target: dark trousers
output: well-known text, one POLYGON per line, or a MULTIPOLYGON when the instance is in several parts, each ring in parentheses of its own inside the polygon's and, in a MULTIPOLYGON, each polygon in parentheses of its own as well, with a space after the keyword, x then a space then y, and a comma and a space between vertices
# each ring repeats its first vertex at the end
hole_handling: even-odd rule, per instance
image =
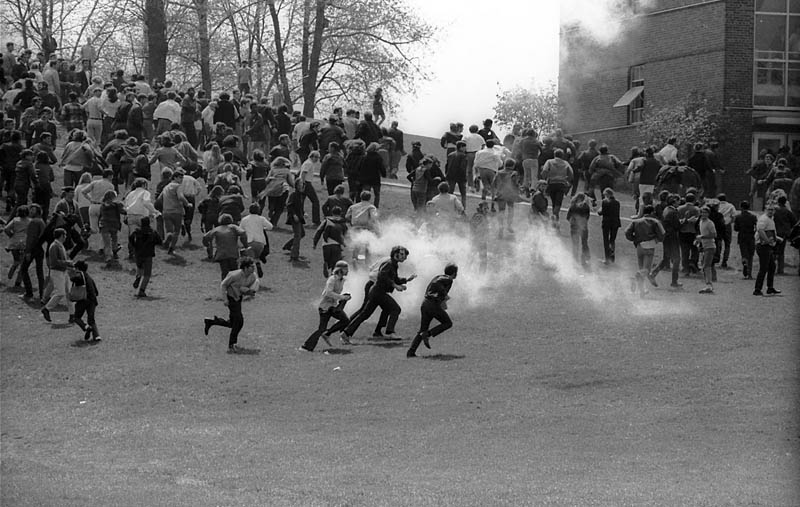
POLYGON ((136 259, 136 277, 140 278, 139 293, 144 294, 149 283, 152 273, 153 257, 142 257, 136 259))
POLYGON ((51 193, 49 190, 43 190, 36 187, 33 192, 33 202, 40 205, 42 209, 42 220, 47 221, 50 209, 51 193))
POLYGON ((305 235, 304 227, 302 221, 297 216, 291 216, 291 223, 293 232, 293 236, 283 245, 283 250, 290 250, 290 260, 299 260, 300 241, 305 235))
POLYGON ((602 233, 604 249, 605 260, 609 262, 615 262, 615 242, 618 231, 617 227, 602 225, 602 233))
POLYGON ((87 299, 75 302, 74 318, 75 322, 82 330, 87 331, 91 329, 92 337, 97 339, 100 335, 95 319, 95 311, 97 306, 96 302, 87 299), (82 318, 85 312, 87 316, 87 323, 82 322, 82 318))
POLYGON ((33 292, 32 283, 28 271, 31 264, 35 261, 36 277, 37 277, 39 297, 41 300, 45 285, 45 281, 43 269, 44 261, 44 253, 41 248, 35 249, 35 254, 27 256, 21 265, 20 272, 25 289, 25 295, 31 297, 33 296, 33 292))
POLYGON ((242 312, 242 299, 237 300, 228 295, 227 298, 228 302, 229 316, 228 321, 215 316, 213 324, 218 326, 230 328, 229 343, 229 348, 232 348, 237 343, 239 334, 244 324, 244 320, 242 312))
POLYGON ((338 244, 327 244, 322 246, 323 260, 323 273, 326 278, 329 276, 329 272, 332 271, 338 261, 342 260, 342 247, 338 244))
POLYGON ((320 204, 318 196, 314 187, 311 181, 306 181, 304 188, 304 198, 307 197, 311 203, 312 209, 312 220, 313 224, 320 224, 320 204))
POLYGON ((752 277, 753 260, 755 253, 755 241, 752 237, 739 240, 739 246, 743 267, 743 276, 748 277, 752 277))
POLYGON ((678 239, 676 238, 665 237, 663 245, 663 258, 653 271, 653 277, 661 270, 671 268, 671 282, 673 285, 677 284, 680 269, 681 255, 680 245, 678 239))
POLYGON ((326 177, 325 182, 328 194, 329 195, 334 195, 335 188, 339 185, 343 183, 343 180, 332 180, 326 177))
POLYGON ((184 208, 183 225, 185 232, 188 236, 189 239, 191 239, 191 228, 194 216, 194 212, 195 208, 196 200, 195 196, 185 196, 187 200, 192 206, 185 206, 184 208))
POLYGON ((410 348, 410 352, 414 353, 424 337, 434 337, 451 328, 453 324, 451 318, 443 307, 441 303, 425 299, 420 307, 421 319, 419 330, 412 343, 410 348), (440 323, 430 330, 430 324, 435 319, 440 323))
MULTIPOLYGON (((376 208, 379 208, 380 200, 380 194, 381 184, 375 184, 372 185, 368 184, 361 184, 361 188, 359 190, 359 195, 361 191, 371 191, 373 197, 372 201, 376 208)), ((357 202, 357 199, 353 199, 354 202, 357 202)))
POLYGON ((723 235, 724 251, 722 255, 722 264, 725 268, 729 259, 731 247, 732 239, 732 224, 726 224, 723 235))
POLYGON ((353 319, 344 331, 347 336, 352 336, 361 324, 370 317, 379 306, 382 310, 382 312, 375 330, 375 334, 380 333, 385 324, 387 334, 394 333, 396 323, 399 317, 401 310, 399 306, 393 298, 387 293, 382 290, 377 290, 373 287, 370 291, 369 296, 363 309, 353 319))
POLYGON ((285 209, 286 203, 288 196, 288 192, 285 192, 279 196, 267 196, 268 214, 268 219, 273 225, 277 227, 279 218, 285 209))
POLYGON ((341 301, 338 306, 332 307, 326 310, 318 309, 319 315, 319 325, 317 330, 307 339, 303 345, 304 349, 314 351, 320 337, 324 334, 327 336, 344 329, 350 321, 343 309, 345 305, 346 301, 341 301), (331 318, 335 318, 338 322, 328 329, 327 326, 331 318))
POLYGON ((221 279, 225 280, 224 279, 230 271, 236 270, 237 268, 238 259, 234 258, 229 258, 225 259, 220 259, 216 261, 220 264, 221 275, 221 279))
POLYGON ((681 254, 681 258, 682 268, 684 272, 689 272, 693 273, 699 271, 698 263, 699 257, 699 251, 694 244, 696 234, 693 232, 686 233, 682 231, 679 235, 681 254))
POLYGON ((756 251, 759 261, 759 270, 755 282, 755 290, 761 290, 763 286, 765 277, 766 277, 767 288, 770 289, 774 288, 774 277, 776 268, 775 259, 775 247, 760 244, 756 246, 756 251))
POLYGON ((187 141, 191 146, 196 148, 198 145, 198 139, 197 132, 194 126, 194 122, 184 122, 186 123, 181 123, 181 127, 187 137, 187 141))
POLYGON ((456 186, 458 186, 462 204, 466 210, 467 185, 466 180, 460 181, 452 180, 448 180, 447 182, 450 188, 450 193, 453 194, 455 193, 456 186))
POLYGON ((786 242, 785 240, 776 244, 774 250, 774 254, 776 265, 776 272, 779 274, 784 274, 785 260, 785 250, 786 242))

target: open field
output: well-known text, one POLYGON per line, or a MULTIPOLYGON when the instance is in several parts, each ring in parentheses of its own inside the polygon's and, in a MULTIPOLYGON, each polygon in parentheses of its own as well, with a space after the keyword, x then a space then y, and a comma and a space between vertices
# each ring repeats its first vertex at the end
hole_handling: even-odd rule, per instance
MULTIPOLYGON (((279 247, 289 234, 275 231, 262 291, 244 306, 245 327, 239 344, 260 349, 260 355, 226 355, 227 334, 217 327, 205 338, 201 319, 224 310, 217 298, 218 266, 200 261, 205 252, 197 247, 181 250, 179 262, 166 262, 167 254, 159 250, 148 301, 134 300, 128 261, 119 272, 90 264, 101 293, 98 317, 103 342, 82 347, 80 330, 66 325, 66 313, 54 313, 54 325, 44 322, 36 306, 25 305, 3 275, 0 291, 1 504, 5 506, 250 505, 288 506, 465 505, 800 505, 796 474, 800 467, 800 428, 798 416, 798 319, 800 276, 776 277, 780 297, 752 297, 752 285, 734 271, 721 271, 715 296, 699 295, 700 279, 686 279, 684 292, 669 292, 666 273, 643 302, 623 290, 633 259, 632 247, 621 235, 617 242, 619 268, 585 273, 568 267, 563 251, 553 248, 561 268, 525 263, 515 271, 502 259, 513 254, 509 242, 492 242, 493 268, 521 274, 482 281, 478 291, 466 267, 455 282, 450 307, 456 326, 421 350, 419 359, 405 359, 405 350, 418 322, 418 312, 404 311, 397 330, 407 337, 401 345, 370 340, 373 318, 362 326, 353 347, 336 347, 332 355, 299 353, 296 349, 317 324, 314 306, 323 283, 320 250, 311 250, 308 234, 301 249, 309 264, 291 265, 279 247)), ((409 207, 407 189, 383 189, 382 213, 402 216, 409 207)), ((599 219, 592 217, 590 232, 594 266, 601 250, 599 219)), ((401 273, 427 269, 413 250, 401 273)), ((361 284, 350 283, 345 290, 358 294, 361 284)), ((562 219, 562 243, 570 242, 562 219)))

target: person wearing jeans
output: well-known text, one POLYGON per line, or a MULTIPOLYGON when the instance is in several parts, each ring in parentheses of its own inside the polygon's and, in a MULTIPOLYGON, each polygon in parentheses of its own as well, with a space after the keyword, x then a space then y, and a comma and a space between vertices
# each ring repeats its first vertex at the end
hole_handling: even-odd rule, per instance
POLYGON ((343 309, 345 305, 351 298, 350 294, 342 294, 344 279, 348 275, 349 265, 344 261, 338 261, 334 266, 332 274, 327 280, 318 309, 319 317, 319 325, 317 330, 305 341, 299 350, 310 352, 314 350, 320 337, 330 346, 328 338, 333 333, 343 330, 349 323, 349 319, 343 309), (337 323, 328 330, 327 326, 331 318, 337 319, 337 323))
POLYGON ((70 315, 72 315, 71 304, 67 297, 69 280, 65 273, 67 269, 73 267, 73 262, 67 259, 67 254, 63 243, 66 238, 66 231, 61 228, 56 228, 53 234, 54 239, 48 250, 48 263, 50 270, 50 277, 53 288, 52 295, 41 310, 41 312, 46 321, 51 322, 50 312, 54 310, 60 302, 64 301, 70 310, 70 315))
POLYGON ((239 269, 229 272, 219 286, 229 312, 228 320, 215 316, 211 319, 204 319, 204 329, 206 337, 211 327, 218 326, 230 328, 228 352, 234 354, 244 352, 237 346, 238 336, 244 325, 244 320, 242 312, 242 302, 244 295, 254 296, 259 287, 259 281, 255 274, 255 265, 253 259, 249 257, 242 257, 239 262, 239 269))
POLYGON ((763 295, 762 290, 763 284, 766 278, 767 289, 766 294, 779 294, 781 291, 774 289, 774 277, 776 268, 775 255, 774 256, 776 245, 784 239, 777 236, 775 225, 773 218, 775 214, 776 207, 774 203, 768 203, 765 209, 765 213, 758 218, 756 229, 756 253, 759 259, 759 270, 755 282, 755 286, 753 294, 758 296, 763 295))

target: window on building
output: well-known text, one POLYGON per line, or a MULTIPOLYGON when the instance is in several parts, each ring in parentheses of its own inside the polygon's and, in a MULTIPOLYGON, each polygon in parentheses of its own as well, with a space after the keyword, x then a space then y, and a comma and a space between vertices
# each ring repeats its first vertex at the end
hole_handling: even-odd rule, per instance
POLYGON ((628 89, 618 101, 612 107, 626 107, 628 114, 628 125, 639 123, 642 121, 644 108, 644 88, 643 65, 634 66, 629 68, 628 89))
POLYGON ((640 88, 642 89, 628 107, 628 124, 634 124, 639 123, 643 120, 644 104, 644 86, 643 65, 630 67, 629 89, 635 89, 640 88))
POLYGON ((800 107, 800 3, 796 0, 757 0, 755 17, 754 88, 753 104, 757 106, 782 107, 800 107))

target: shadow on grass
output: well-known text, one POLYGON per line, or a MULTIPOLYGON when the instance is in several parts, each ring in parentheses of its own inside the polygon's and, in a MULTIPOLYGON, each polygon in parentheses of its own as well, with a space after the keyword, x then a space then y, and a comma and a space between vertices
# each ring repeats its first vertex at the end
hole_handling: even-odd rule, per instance
POLYGON ((391 349, 405 346, 405 344, 399 341, 385 342, 387 341, 376 342, 372 342, 368 341, 363 344, 366 345, 373 346, 382 348, 391 349))
POLYGON ((290 260, 292 267, 300 269, 310 269, 310 261, 308 260, 304 260, 300 259, 302 260, 290 260))
POLYGON ((194 251, 200 249, 205 249, 205 247, 201 245, 196 244, 186 241, 181 246, 181 248, 185 250, 194 251))
POLYGON ((275 290, 270 287, 264 286, 265 285, 260 285, 258 291, 259 292, 272 292, 275 290))
POLYGON ((229 350, 228 354, 233 355, 259 355, 261 351, 260 349, 252 349, 250 348, 238 347, 235 352, 229 350))
POLYGON ((445 354, 435 354, 431 355, 419 356, 420 358, 428 360, 443 361, 448 361, 462 359, 466 357, 465 355, 445 354))
POLYGON ((55 323, 51 324, 51 329, 67 329, 72 327, 76 324, 70 323, 55 323))
POLYGON ((77 340, 70 345, 72 347, 79 348, 83 348, 92 347, 97 345, 102 342, 94 340, 84 340, 80 339, 82 340, 77 340))
POLYGON ((352 354, 352 350, 350 349, 336 348, 331 348, 324 351, 323 354, 328 355, 345 355, 352 354))
POLYGON ((186 259, 179 255, 175 254, 168 257, 163 261, 165 262, 174 265, 180 266, 184 266, 188 265, 188 263, 186 259))
POLYGON ((135 301, 136 300, 147 301, 154 301, 163 300, 164 298, 165 297, 157 296, 152 296, 148 295, 143 297, 138 297, 134 296, 135 301))

